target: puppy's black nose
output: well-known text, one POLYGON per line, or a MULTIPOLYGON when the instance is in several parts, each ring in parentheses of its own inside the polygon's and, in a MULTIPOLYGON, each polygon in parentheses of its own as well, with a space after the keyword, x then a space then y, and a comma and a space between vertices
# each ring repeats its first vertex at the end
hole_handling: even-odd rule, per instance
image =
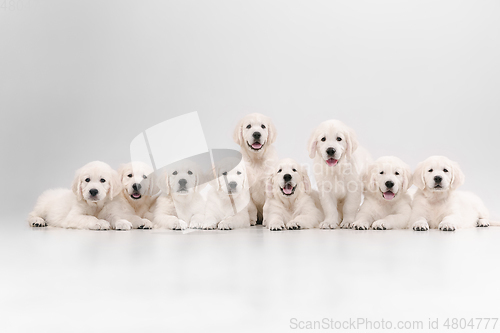
POLYGON ((291 180, 292 178, 293 177, 289 174, 285 174, 283 177, 283 179, 287 182, 291 180))
POLYGON ((235 189, 237 187, 237 183, 234 181, 229 182, 228 184, 231 189, 235 189))
POLYGON ((255 132, 253 133, 253 137, 255 140, 259 140, 261 136, 261 133, 259 132, 255 132))
POLYGON ((96 189, 90 189, 89 192, 91 195, 91 196, 95 196, 100 192, 96 189))
POLYGON ((185 187, 187 183, 187 180, 185 179, 181 179, 179 180, 179 184, 181 187, 185 187))
POLYGON ((326 152, 328 156, 333 156, 335 154, 336 150, 334 148, 330 147, 331 148, 327 148, 326 152))
POLYGON ((394 182, 390 181, 386 181, 385 184, 386 187, 389 188, 389 189, 394 187, 394 182))
POLYGON ((441 183, 442 179, 442 177, 440 176, 435 176, 434 179, 435 183, 441 183))
POLYGON ((138 183, 134 183, 132 186, 133 190, 138 191, 140 190, 142 186, 140 186, 142 185, 138 183))

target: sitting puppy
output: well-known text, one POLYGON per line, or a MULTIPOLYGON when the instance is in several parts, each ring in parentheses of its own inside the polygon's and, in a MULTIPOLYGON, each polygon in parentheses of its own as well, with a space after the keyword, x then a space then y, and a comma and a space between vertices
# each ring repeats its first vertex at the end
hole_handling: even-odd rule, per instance
POLYGON ((325 220, 320 223, 319 227, 323 229, 350 228, 356 217, 361 201, 363 188, 361 176, 370 158, 366 150, 358 146, 355 132, 343 123, 337 120, 329 120, 320 124, 313 132, 308 142, 309 157, 314 160, 313 170, 317 183, 322 207, 324 211, 325 220))
POLYGON ((248 209, 250 201, 250 193, 248 187, 248 182, 243 160, 235 167, 235 162, 229 159, 217 164, 214 171, 217 178, 212 183, 212 188, 209 192, 205 213, 205 221, 201 224, 200 228, 205 229, 214 229, 229 230, 239 228, 250 227, 250 221, 248 209))
POLYGON ((150 166, 142 162, 132 162, 120 167, 118 172, 123 188, 122 192, 109 204, 105 207, 101 213, 102 217, 111 223, 112 228, 119 230, 142 229, 150 229, 154 226, 152 222, 153 218, 152 208, 156 200, 159 190, 154 181, 151 181, 152 175, 154 171, 150 166))
POLYGON ((277 231, 285 228, 290 229, 304 229, 316 227, 324 217, 322 211, 318 208, 319 200, 316 193, 312 195, 310 182, 307 171, 291 159, 284 159, 278 163, 273 172, 269 177, 266 184, 266 192, 267 198, 264 207, 264 226, 266 226, 271 230, 277 231), (318 202, 315 202, 313 195, 316 197, 318 202))
POLYGON ((276 141, 277 132, 275 127, 270 118, 261 114, 254 113, 246 116, 240 120, 233 133, 233 139, 241 148, 241 152, 245 165, 249 183, 252 202, 249 207, 251 225, 255 225, 258 221, 262 221, 262 216, 263 206, 266 199, 265 186, 267 175, 271 172, 271 168, 277 161, 275 149, 272 145, 276 141))
POLYGON ((364 201, 356 217, 353 227, 358 230, 367 230, 371 227, 376 230, 397 229, 403 229, 407 227, 411 212, 411 198, 407 191, 411 184, 411 172, 409 166, 398 158, 394 157, 382 157, 368 167, 363 177, 364 187, 364 201))
POLYGON ((464 176, 457 163, 452 161, 445 157, 439 156, 433 156, 418 164, 413 177, 413 182, 418 188, 413 200, 412 214, 410 220, 410 225, 414 230, 421 231, 425 231, 431 228, 437 228, 444 231, 453 231, 459 228, 484 227, 489 227, 489 214, 481 199, 473 193, 460 191, 455 190, 464 183, 464 176))
POLYGON ((115 197, 121 192, 121 184, 117 172, 111 168, 108 164, 98 161, 94 161, 85 165, 77 171, 72 186, 72 190, 66 189, 61 189, 49 190, 43 193, 39 198, 34 209, 29 215, 28 221, 30 226, 35 227, 41 227, 50 226, 66 228, 104 230, 110 228, 110 223, 98 216, 102 209, 115 197))
POLYGON ((183 161, 176 166, 167 169, 161 177, 158 184, 163 193, 158 198, 154 210, 154 217, 153 224, 158 228, 166 228, 175 230, 179 230, 189 228, 200 228, 203 221, 205 203, 203 198, 199 192, 200 186, 203 182, 203 175, 198 166, 194 163, 190 161, 183 161))

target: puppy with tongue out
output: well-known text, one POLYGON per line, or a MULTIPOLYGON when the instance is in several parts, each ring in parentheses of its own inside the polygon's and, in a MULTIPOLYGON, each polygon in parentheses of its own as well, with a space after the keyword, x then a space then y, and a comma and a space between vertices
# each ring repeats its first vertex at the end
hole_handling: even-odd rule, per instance
POLYGON ((398 157, 387 156, 378 159, 376 162, 369 166, 363 178, 364 186, 364 201, 356 217, 356 221, 352 225, 353 229, 362 230, 372 228, 376 230, 397 229, 401 229, 406 228, 411 214, 411 198, 407 191, 412 184, 412 178, 409 166, 402 161, 398 157))
POLYGON ((318 187, 320 200, 325 214, 325 219, 319 225, 321 229, 349 228, 354 220, 361 203, 362 189, 361 175, 366 164, 371 160, 369 155, 365 149, 359 147, 354 130, 337 120, 329 120, 320 124, 313 132, 309 140, 308 146, 310 158, 314 160, 313 170, 318 187))
POLYGON ((266 184, 266 201, 264 207, 264 219, 263 224, 273 231, 280 231, 284 229, 304 229, 316 227, 323 218, 323 214, 320 207, 319 200, 315 200, 318 196, 317 192, 311 189, 310 181, 306 169, 291 159, 284 159, 278 163, 268 177, 266 184))
POLYGON ((122 193, 111 202, 106 209, 102 212, 110 222, 113 229, 121 230, 138 229, 150 229, 154 226, 152 222, 153 216, 153 206, 156 200, 159 190, 152 178, 154 169, 152 167, 142 162, 131 162, 120 167, 118 171, 123 187, 122 193))

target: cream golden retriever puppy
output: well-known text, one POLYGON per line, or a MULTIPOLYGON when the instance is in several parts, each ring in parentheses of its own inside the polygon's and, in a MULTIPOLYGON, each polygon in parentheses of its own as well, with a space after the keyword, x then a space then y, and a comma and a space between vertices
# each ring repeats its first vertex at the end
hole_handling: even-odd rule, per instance
POLYGON ((321 203, 326 219, 320 223, 319 227, 324 229, 341 227, 350 228, 355 219, 361 202, 363 187, 361 176, 370 158, 366 150, 359 148, 355 133, 350 127, 337 120, 329 120, 320 124, 313 132, 308 142, 309 157, 314 160, 313 169, 319 192, 321 203))
POLYGON ((214 170, 216 178, 212 183, 212 187, 209 192, 205 212, 205 220, 200 226, 201 229, 214 229, 229 230, 239 228, 250 227, 250 221, 248 209, 250 201, 250 195, 247 176, 243 160, 235 167, 236 162, 230 158, 222 161, 216 165, 214 170))
POLYGON ((43 193, 39 198, 33 211, 29 214, 28 221, 30 226, 35 227, 41 227, 50 226, 66 228, 104 230, 110 228, 110 223, 102 218, 100 214, 103 208, 115 197, 121 193, 121 185, 119 177, 116 171, 111 168, 108 164, 98 161, 94 161, 85 165, 77 171, 72 186, 72 190, 66 189, 61 189, 49 190, 43 193))
POLYGON ((464 176, 457 163, 452 161, 445 157, 441 156, 433 156, 418 164, 413 177, 413 182, 418 188, 413 200, 412 212, 410 220, 410 227, 418 231, 425 231, 430 228, 435 229, 437 228, 444 231, 453 231, 460 228, 485 227, 489 226, 489 215, 488 211, 480 198, 473 193, 455 190, 464 183, 464 176))
POLYGON ((403 229, 407 227, 411 212, 411 198, 407 191, 412 184, 412 178, 411 171, 408 165, 396 157, 389 156, 380 158, 374 163, 369 165, 363 177, 364 187, 364 201, 356 217, 356 221, 351 225, 358 230, 366 230, 371 227, 376 230, 397 229, 403 229))
POLYGON ((265 200, 265 184, 267 176, 270 172, 272 167, 277 161, 275 149, 272 146, 276 139, 277 134, 276 129, 270 118, 258 113, 254 113, 246 116, 239 121, 233 133, 233 140, 241 147, 241 151, 246 168, 249 180, 252 203, 249 207, 251 225, 255 225, 257 222, 262 220, 263 207, 265 200))
POLYGON ((189 228, 199 228, 204 219, 204 214, 205 202, 199 191, 205 178, 198 165, 190 161, 186 160, 173 166, 164 171, 162 176, 160 176, 158 184, 163 193, 158 198, 154 210, 154 216, 153 223, 156 228, 164 228, 178 230, 189 228))
POLYGON ((131 162, 120 167, 118 172, 123 188, 120 194, 102 210, 101 216, 111 223, 111 227, 118 230, 141 229, 151 229, 153 226, 153 208, 159 193, 159 189, 152 177, 154 170, 148 165, 142 162, 131 162))
POLYGON ((278 163, 269 177, 266 183, 266 188, 267 198, 264 207, 264 220, 263 224, 271 230, 276 231, 286 229, 306 229, 316 227, 323 219, 323 215, 319 207, 319 202, 315 202, 311 189, 309 178, 306 170, 291 159, 284 159, 278 163))

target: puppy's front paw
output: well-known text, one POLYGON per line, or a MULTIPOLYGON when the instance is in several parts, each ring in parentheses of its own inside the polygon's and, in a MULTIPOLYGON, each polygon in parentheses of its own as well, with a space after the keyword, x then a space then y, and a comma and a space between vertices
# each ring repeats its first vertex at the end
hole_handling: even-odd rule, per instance
POLYGON ((180 230, 180 226, 178 217, 172 216, 165 216, 163 217, 156 217, 154 220, 154 227, 157 228, 164 228, 174 230, 180 230))
POLYGON ((340 224, 340 228, 345 229, 351 229, 352 227, 352 225, 353 221, 345 220, 343 220, 340 224))
POLYGON ((115 230, 129 230, 133 228, 133 227, 132 223, 126 220, 122 219, 120 220, 118 220, 115 224, 115 230))
POLYGON ((351 227, 354 229, 359 230, 368 230, 370 226, 370 223, 366 221, 360 220, 353 222, 351 227))
POLYGON ((301 225, 300 225, 299 221, 293 220, 286 224, 286 228, 290 230, 296 230, 301 229, 301 225))
POLYGON ((489 227, 490 225, 489 221, 486 219, 479 219, 477 223, 477 227, 489 227))
POLYGON ((141 219, 141 223, 142 222, 138 227, 138 229, 151 229, 153 228, 153 224, 150 220, 146 219, 141 219))
POLYGON ((250 226, 255 226, 257 223, 257 218, 255 217, 252 218, 251 216, 250 221, 250 226))
POLYGON ((88 229, 93 230, 106 230, 110 229, 110 223, 107 221, 100 219, 93 222, 91 222, 88 228, 88 229))
POLYGON ((384 230, 391 229, 391 228, 388 222, 382 219, 375 221, 372 225, 372 229, 377 230, 384 230))
POLYGON ((223 219, 223 220, 219 222, 218 227, 219 230, 232 230, 234 228, 233 224, 230 219, 223 219))
POLYGON ((439 230, 446 231, 455 231, 456 229, 455 225, 452 223, 447 221, 443 221, 438 225, 439 230))
POLYGON ((428 221, 423 220, 419 220, 414 223, 412 227, 414 231, 425 231, 429 230, 429 226, 427 222, 428 221))
POLYGON ((43 218, 39 217, 29 217, 28 221, 30 226, 33 227, 46 227, 47 225, 46 221, 43 218))
POLYGON ((189 225, 189 228, 194 229, 202 229, 202 221, 196 220, 192 220, 189 225))
POLYGON ((274 231, 281 231, 285 229, 285 225, 284 225, 283 221, 277 220, 272 220, 274 221, 269 221, 269 230, 274 231))
POLYGON ((319 224, 319 228, 324 229, 336 229, 338 226, 338 222, 330 219, 327 219, 325 220, 319 224))

